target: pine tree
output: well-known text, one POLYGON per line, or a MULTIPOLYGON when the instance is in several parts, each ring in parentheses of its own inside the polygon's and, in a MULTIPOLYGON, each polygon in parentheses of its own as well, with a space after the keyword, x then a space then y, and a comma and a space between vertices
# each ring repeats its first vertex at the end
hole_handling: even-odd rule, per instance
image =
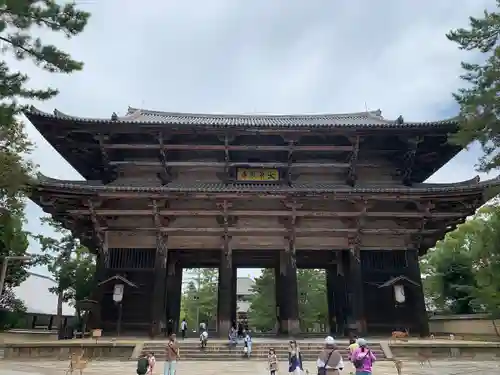
POLYGON ((462 67, 465 72, 461 77, 466 83, 466 87, 459 90, 454 96, 460 107, 460 118, 461 124, 459 132, 454 136, 454 141, 461 145, 466 146, 475 141, 479 141, 482 146, 484 153, 480 160, 479 167, 480 171, 488 171, 500 166, 500 157, 498 150, 500 143, 500 95, 500 46, 499 42, 500 32, 500 0, 497 0, 497 9, 493 12, 485 11, 482 18, 470 17, 470 28, 454 30, 447 34, 447 38, 452 41, 458 43, 460 49, 482 53, 486 60, 481 63, 472 63, 462 62, 462 67))
MULTIPOLYGON (((51 0, 0 0, 0 40, 3 53, 12 53, 17 60, 30 60, 43 70, 54 73, 63 73, 68 74, 83 69, 83 63, 72 59, 70 55, 53 45, 44 43, 41 39, 33 35, 32 31, 36 27, 48 29, 54 32, 61 33, 70 38, 82 32, 91 14, 78 10, 73 3, 63 4, 59 1, 51 0)), ((6 61, 0 61, 0 208, 5 208, 11 211, 16 210, 21 211, 23 207, 21 193, 33 168, 32 164, 24 160, 23 156, 31 151, 31 144, 27 140, 23 124, 19 120, 18 116, 26 107, 19 103, 26 100, 47 100, 55 96, 59 92, 54 87, 35 89, 28 86, 29 77, 21 72, 10 69, 6 61)))

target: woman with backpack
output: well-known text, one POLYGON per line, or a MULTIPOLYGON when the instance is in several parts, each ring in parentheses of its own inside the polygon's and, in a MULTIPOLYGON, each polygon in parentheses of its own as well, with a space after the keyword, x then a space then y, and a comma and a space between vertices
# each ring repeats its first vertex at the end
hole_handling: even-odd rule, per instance
POLYGON ((351 357, 351 361, 356 369, 356 375, 372 375, 372 368, 373 364, 376 360, 375 356, 368 347, 365 339, 359 338, 356 343, 360 346, 353 353, 351 357))
POLYGON ((320 354, 318 358, 316 363, 318 370, 318 375, 339 375, 342 370, 344 366, 342 357, 333 337, 329 336, 325 338, 325 347, 320 354))

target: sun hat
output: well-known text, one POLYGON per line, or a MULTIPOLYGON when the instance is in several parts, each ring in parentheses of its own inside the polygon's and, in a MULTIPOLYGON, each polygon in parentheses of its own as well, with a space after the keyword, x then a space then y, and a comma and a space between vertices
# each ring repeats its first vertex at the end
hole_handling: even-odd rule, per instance
POLYGON ((327 336, 325 339, 325 344, 328 345, 334 345, 335 343, 335 341, 333 337, 331 336, 327 336))
POLYGON ((362 338, 358 338, 356 342, 357 342, 358 345, 362 347, 367 346, 367 342, 366 340, 362 338))

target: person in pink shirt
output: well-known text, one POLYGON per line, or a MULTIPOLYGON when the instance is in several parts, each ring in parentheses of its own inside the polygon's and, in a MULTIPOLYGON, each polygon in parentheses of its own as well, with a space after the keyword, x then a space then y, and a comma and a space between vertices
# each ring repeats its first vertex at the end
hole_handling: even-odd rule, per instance
POLYGON ((352 354, 351 359, 356 369, 356 375, 372 375, 372 370, 373 364, 376 360, 375 356, 368 347, 365 339, 359 338, 356 343, 360 346, 352 354))

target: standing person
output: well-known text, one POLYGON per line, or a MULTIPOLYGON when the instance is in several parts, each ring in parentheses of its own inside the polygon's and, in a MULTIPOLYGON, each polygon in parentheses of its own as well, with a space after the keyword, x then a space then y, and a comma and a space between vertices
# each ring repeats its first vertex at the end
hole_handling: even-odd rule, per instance
POLYGON ((182 339, 184 340, 186 336, 186 334, 188 327, 187 323, 185 318, 184 318, 181 323, 181 331, 182 339))
POLYGON ((176 339, 176 335, 172 334, 170 337, 166 347, 166 351, 165 354, 166 358, 165 360, 164 375, 175 375, 176 369, 176 363, 180 358, 179 354, 179 350, 176 339))
POLYGON ((357 342, 357 338, 358 337, 354 336, 349 340, 349 344, 351 344, 348 347, 349 354, 348 352, 349 358, 348 356, 349 361, 352 361, 352 356, 355 350, 359 348, 359 346, 357 342))
POLYGON ((342 357, 333 337, 329 336, 325 338, 325 346, 321 353, 320 353, 316 363, 318 370, 318 374, 331 375, 339 375, 342 370, 344 366, 342 357))
POLYGON ((200 335, 200 340, 201 348, 204 349, 206 348, 208 340, 208 333, 205 329, 200 335))
POLYGON ((237 333, 236 329, 233 327, 231 327, 229 333, 228 332, 229 344, 230 348, 236 346, 238 342, 237 333))
POLYGON ((136 371, 137 375, 146 375, 148 371, 149 365, 149 363, 147 355, 143 354, 142 354, 139 358, 137 362, 137 369, 136 371))
POLYGON ((173 319, 169 319, 167 323, 167 333, 169 337, 173 334, 174 334, 174 324, 173 319))
POLYGON ((294 375, 300 375, 303 370, 303 364, 299 346, 295 340, 291 340, 289 346, 288 360, 289 364, 289 373, 294 373, 294 375))
POLYGON ((246 353, 248 358, 250 357, 252 349, 252 339, 249 331, 246 331, 244 334, 244 344, 247 349, 247 351, 246 353))
POLYGON ((356 369, 356 375, 372 375, 372 370, 373 364, 376 360, 375 356, 368 347, 365 339, 359 338, 357 341, 359 348, 356 349, 352 355, 352 361, 356 369))
POLYGON ((277 356, 273 347, 269 349, 268 358, 268 363, 270 374, 271 375, 276 375, 276 374, 278 367, 278 361, 277 356))
POLYGON ((200 334, 204 331, 206 330, 206 323, 202 321, 201 321, 199 325, 199 330, 200 334))

